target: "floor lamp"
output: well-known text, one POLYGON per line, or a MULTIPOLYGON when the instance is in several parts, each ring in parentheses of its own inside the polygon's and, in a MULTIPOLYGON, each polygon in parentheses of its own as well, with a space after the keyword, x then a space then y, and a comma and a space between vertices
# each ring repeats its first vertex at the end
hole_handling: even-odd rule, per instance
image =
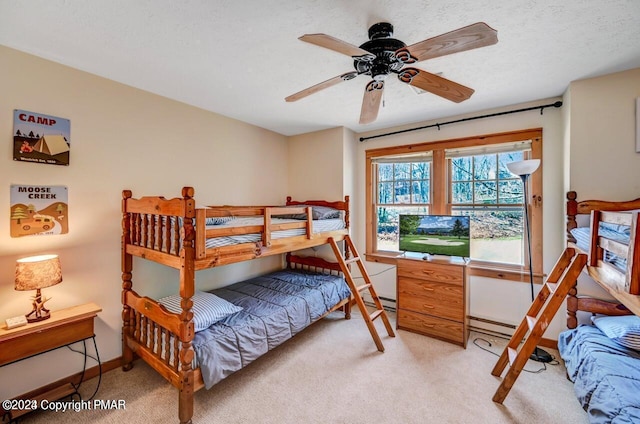
MULTIPOLYGON (((506 166, 511 173, 520 177, 522 181, 524 190, 523 205, 525 216, 525 223, 528 253, 529 276, 531 291, 531 301, 535 301, 534 288, 534 282, 532 264, 531 244, 530 233, 530 225, 528 213, 528 180, 531 174, 537 170, 540 164, 540 159, 531 159, 522 161, 507 163, 506 166)), ((542 362, 551 362, 552 358, 550 354, 537 346, 529 358, 535 361, 542 362)))

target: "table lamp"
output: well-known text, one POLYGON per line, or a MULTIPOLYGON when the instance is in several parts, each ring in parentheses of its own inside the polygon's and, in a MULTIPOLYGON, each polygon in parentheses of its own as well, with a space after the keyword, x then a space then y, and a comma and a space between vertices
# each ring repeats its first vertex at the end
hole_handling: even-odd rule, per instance
POLYGON ((28 322, 35 322, 45 320, 50 317, 50 312, 43 304, 51 298, 42 299, 41 289, 55 285, 62 281, 62 276, 60 262, 58 255, 40 255, 21 259, 18 259, 16 263, 15 282, 15 290, 21 291, 36 290, 36 294, 32 299, 33 310, 25 316, 28 322))

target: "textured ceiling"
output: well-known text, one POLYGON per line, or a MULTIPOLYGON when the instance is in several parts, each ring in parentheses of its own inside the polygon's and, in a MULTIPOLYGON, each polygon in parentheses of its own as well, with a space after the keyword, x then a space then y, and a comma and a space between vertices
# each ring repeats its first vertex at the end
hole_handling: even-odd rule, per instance
POLYGON ((0 44, 290 136, 340 125, 359 132, 473 112, 562 95, 571 81, 640 67, 640 0, 515 0, 493 1, 295 0, 0 0, 0 44), (324 33, 358 46, 367 40, 368 26, 383 21, 394 24, 394 36, 408 45, 482 20, 498 31, 498 44, 417 63, 418 67, 475 89, 472 99, 457 104, 428 93, 417 95, 409 86, 392 77, 387 80, 383 102, 377 121, 367 125, 358 124, 364 88, 371 78, 363 75, 289 104, 283 98, 305 88, 354 69, 351 57, 298 40, 302 34, 324 33))

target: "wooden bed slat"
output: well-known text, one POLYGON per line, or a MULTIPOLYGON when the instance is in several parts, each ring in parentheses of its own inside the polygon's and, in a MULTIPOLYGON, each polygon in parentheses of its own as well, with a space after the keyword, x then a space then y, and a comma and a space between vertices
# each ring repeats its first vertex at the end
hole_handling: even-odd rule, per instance
POLYGON ((600 221, 603 222, 627 226, 631 226, 632 220, 632 213, 625 213, 605 211, 600 211, 600 221))

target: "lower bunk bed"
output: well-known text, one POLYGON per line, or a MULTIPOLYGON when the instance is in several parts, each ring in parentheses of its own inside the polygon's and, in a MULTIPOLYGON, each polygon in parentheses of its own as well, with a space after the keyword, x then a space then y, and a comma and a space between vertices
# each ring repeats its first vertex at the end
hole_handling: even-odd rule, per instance
POLYGON ((606 300, 580 294, 577 286, 571 290, 567 299, 567 330, 559 334, 558 349, 567 369, 567 377, 573 382, 576 395, 591 423, 640 423, 640 316, 640 297, 638 293, 640 238, 638 224, 638 210, 640 206, 640 199, 624 202, 611 202, 599 200, 577 201, 575 192, 568 192, 567 197, 567 227, 569 244, 588 254, 587 274, 614 300, 606 300), (580 223, 580 215, 588 215, 588 227, 580 223))
POLYGON ((196 366, 200 369, 204 385, 208 389, 232 373, 246 366, 262 355, 288 340, 310 325, 348 302, 351 292, 342 276, 308 271, 301 269, 286 269, 204 293, 197 293, 193 302, 197 305, 200 296, 210 299, 216 295, 216 306, 223 310, 224 318, 217 320, 216 314, 208 313, 211 326, 208 322, 200 323, 202 330, 198 331, 197 326, 193 342, 196 366))
POLYGON ((182 423, 189 423, 193 414, 193 392, 204 388, 208 389, 233 373, 245 367, 264 354, 285 342, 312 324, 334 311, 343 311, 346 319, 350 318, 351 292, 337 264, 313 257, 307 258, 287 255, 288 268, 210 291, 196 291, 191 298, 192 303, 190 324, 193 329, 192 341, 180 335, 180 328, 175 325, 182 312, 182 299, 178 294, 156 300, 140 296, 133 289, 125 292, 125 305, 123 339, 124 356, 123 367, 125 371, 131 369, 135 356, 140 357, 179 389, 179 418, 182 423))

